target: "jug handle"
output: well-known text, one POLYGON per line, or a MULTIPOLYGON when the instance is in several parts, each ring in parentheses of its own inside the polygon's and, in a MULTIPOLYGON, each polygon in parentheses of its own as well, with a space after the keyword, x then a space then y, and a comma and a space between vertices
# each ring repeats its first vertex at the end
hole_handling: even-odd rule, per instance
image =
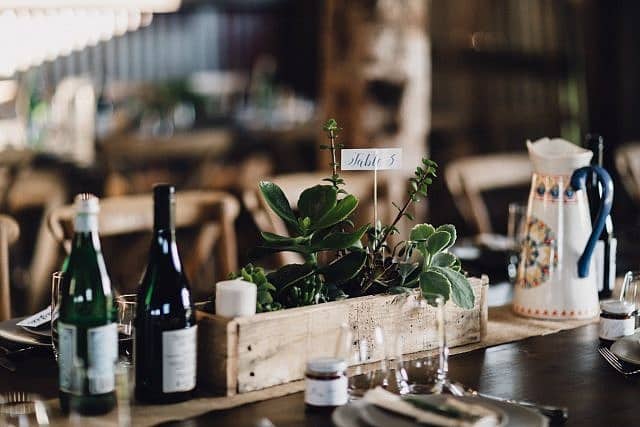
POLYGON ((597 216, 592 228, 592 232, 588 240, 585 248, 578 261, 578 276, 581 278, 588 277, 589 271, 590 261, 596 244, 599 237, 602 233, 605 226, 606 217, 611 213, 614 189, 612 180, 609 174, 604 168, 597 166, 587 166, 578 169, 574 172, 571 178, 571 185, 574 190, 585 189, 587 178, 591 172, 595 172, 602 187, 602 193, 597 216))

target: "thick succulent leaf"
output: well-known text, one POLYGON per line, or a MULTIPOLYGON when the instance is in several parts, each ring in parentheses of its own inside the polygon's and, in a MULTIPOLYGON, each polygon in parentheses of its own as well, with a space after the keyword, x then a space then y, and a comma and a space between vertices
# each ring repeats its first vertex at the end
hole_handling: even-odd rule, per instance
POLYGON ((435 230, 438 231, 445 231, 449 233, 450 235, 450 240, 446 247, 443 249, 446 249, 454 245, 456 241, 457 237, 457 234, 455 226, 451 224, 445 224, 440 226, 435 230))
POLYGON ((312 224, 312 228, 317 230, 330 227, 342 221, 347 219, 356 208, 358 204, 358 199, 352 195, 348 195, 342 199, 331 209, 322 216, 319 220, 312 224))
POLYGON ((393 294, 408 294, 412 291, 410 290, 412 289, 401 286, 396 286, 389 288, 388 293, 393 294))
POLYGON ((342 257, 337 259, 320 270, 320 271, 325 277, 326 282, 337 285, 344 283, 356 276, 363 267, 366 261, 366 252, 352 252, 342 257))
POLYGON ((445 302, 449 300, 452 289, 452 285, 446 276, 437 271, 429 270, 420 274, 420 287, 423 294, 437 294, 442 296, 445 302))
POLYGON ((314 251, 335 250, 345 249, 354 246, 362 237, 368 228, 368 224, 351 233, 343 232, 338 232, 329 234, 320 241, 312 243, 311 249, 314 251))
POLYGON ((448 244, 451 238, 451 236, 448 232, 444 231, 436 231, 428 238, 426 244, 426 248, 430 255, 434 255, 439 252, 443 250, 448 244))
POLYGON ((288 264, 273 272, 268 274, 267 277, 270 282, 275 285, 279 293, 310 275, 314 273, 313 268, 307 264, 288 264))
POLYGON ((455 263, 457 259, 454 255, 447 252, 440 252, 433 257, 431 261, 431 266, 446 267, 450 267, 455 263))
POLYGON ((451 284, 451 298, 456 305, 464 309, 473 309, 475 301, 475 296, 468 280, 463 274, 450 268, 433 267, 433 270, 447 277, 451 284))
POLYGON ((435 229, 432 225, 428 224, 418 224, 411 229, 410 236, 410 240, 415 241, 419 241, 428 239, 435 231, 435 229))
POLYGON ((299 231, 299 227, 295 216, 288 200, 283 191, 275 183, 267 181, 260 181, 259 186, 260 190, 267 203, 275 213, 287 223, 299 231))
POLYGON ((417 263, 398 263, 398 273, 399 273, 401 277, 406 278, 413 272, 418 268, 419 264, 417 263))
POLYGON ((295 243, 296 239, 288 236, 283 236, 268 232, 260 232, 263 239, 270 244, 274 244, 290 245, 295 243))
POLYGON ((335 206, 337 202, 337 191, 333 186, 325 185, 316 185, 303 191, 298 201, 298 209, 301 217, 306 217, 310 218, 311 222, 314 222, 335 206))
POLYGON ((429 224, 418 224, 411 229, 410 236, 410 240, 416 242, 415 245, 422 255, 426 257, 427 253, 426 244, 426 240, 435 232, 435 228, 429 224))
POLYGON ((311 252, 309 246, 303 245, 292 245, 270 244, 265 244, 263 245, 257 246, 251 249, 249 256, 250 260, 255 260, 274 253, 281 252, 294 252, 306 255, 311 252))

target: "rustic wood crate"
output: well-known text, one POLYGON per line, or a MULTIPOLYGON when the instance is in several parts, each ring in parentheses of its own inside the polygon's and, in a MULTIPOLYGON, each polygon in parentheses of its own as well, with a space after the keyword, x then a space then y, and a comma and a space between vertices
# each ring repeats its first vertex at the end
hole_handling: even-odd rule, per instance
MULTIPOLYGON (((354 351, 359 340, 366 339, 370 343, 374 343, 373 334, 374 328, 379 325, 400 334, 403 346, 403 352, 407 354, 434 348, 436 343, 435 314, 433 308, 412 304, 416 296, 378 295, 357 298, 231 319, 198 311, 198 385, 209 390, 228 395, 253 391, 304 378, 305 364, 309 358, 321 356, 332 356, 335 350, 341 325, 347 323, 354 333, 354 351)), ((472 278, 471 283, 476 296, 474 309, 463 310, 449 302, 445 305, 448 345, 452 347, 478 342, 486 325, 487 304, 486 300, 487 278, 472 278)), ((369 363, 381 360, 384 356, 384 349, 369 346, 369 363)))

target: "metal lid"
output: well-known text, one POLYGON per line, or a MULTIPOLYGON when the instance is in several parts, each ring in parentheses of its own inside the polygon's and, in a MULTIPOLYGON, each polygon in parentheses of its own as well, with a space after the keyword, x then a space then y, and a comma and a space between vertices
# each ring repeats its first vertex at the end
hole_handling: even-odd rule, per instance
POLYGON ((75 207, 76 213, 85 214, 98 214, 100 209, 99 206, 99 199, 95 195, 88 193, 79 193, 75 198, 75 207))
POLYGON ((307 361, 306 367, 308 372, 325 373, 341 372, 347 369, 347 364, 345 360, 337 358, 329 357, 320 357, 322 358, 317 358, 307 361))
POLYGON ((633 313, 636 309, 636 304, 631 302, 616 300, 602 301, 600 305, 602 311, 613 314, 619 314, 624 315, 633 313))

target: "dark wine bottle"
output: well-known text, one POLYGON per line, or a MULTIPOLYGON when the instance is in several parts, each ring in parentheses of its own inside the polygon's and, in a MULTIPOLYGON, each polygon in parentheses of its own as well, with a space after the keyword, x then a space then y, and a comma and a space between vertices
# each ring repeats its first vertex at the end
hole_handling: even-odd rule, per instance
POLYGON ((117 326, 114 322, 114 313, 113 294, 110 281, 103 258, 98 233, 99 199, 91 194, 81 194, 75 199, 76 213, 71 252, 63 267, 63 274, 60 286, 60 305, 57 325, 58 331, 58 346, 59 384, 61 408, 66 413, 72 412, 84 415, 95 415, 110 412, 115 406, 115 365, 118 353, 117 326))
POLYGON ((137 295, 137 309, 135 323, 135 370, 136 374, 135 395, 137 400, 149 403, 172 403, 189 399, 196 385, 196 325, 189 284, 184 272, 177 248, 175 236, 175 191, 173 186, 162 184, 154 186, 154 227, 147 268, 142 278, 137 295))
MULTIPOLYGON (((594 261, 596 264, 596 275, 598 286, 599 298, 605 299, 610 297, 615 283, 616 271, 616 263, 617 241, 613 233, 613 224, 610 214, 606 219, 605 226, 603 231, 599 238, 594 251, 594 261)), ((593 172, 591 177, 587 182, 587 194, 589 202, 590 212, 592 223, 596 220, 602 190, 598 183, 597 175, 593 172)), ((603 167, 604 144, 603 139, 600 135, 594 134, 588 134, 585 138, 587 147, 593 151, 592 165, 603 167)))

